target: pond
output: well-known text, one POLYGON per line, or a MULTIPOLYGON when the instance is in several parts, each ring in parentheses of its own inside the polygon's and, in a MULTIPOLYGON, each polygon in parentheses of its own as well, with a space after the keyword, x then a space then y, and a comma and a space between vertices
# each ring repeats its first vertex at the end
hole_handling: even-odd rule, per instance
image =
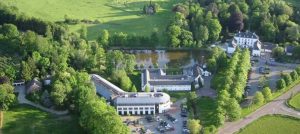
POLYGON ((138 66, 151 67, 149 68, 154 67, 155 64, 157 64, 159 68, 166 68, 164 67, 171 68, 184 68, 193 66, 195 64, 201 64, 206 61, 205 60, 205 56, 206 58, 208 54, 208 51, 200 50, 193 50, 195 51, 187 50, 138 50, 125 50, 125 52, 133 54, 136 56, 136 61, 138 66))

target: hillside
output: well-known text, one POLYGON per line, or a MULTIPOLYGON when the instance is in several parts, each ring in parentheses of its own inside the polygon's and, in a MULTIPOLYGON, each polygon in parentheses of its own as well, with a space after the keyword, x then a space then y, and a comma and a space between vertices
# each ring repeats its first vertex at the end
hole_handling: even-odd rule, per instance
MULTIPOLYGON (((107 29, 112 32, 120 32, 135 33, 139 35, 148 35, 152 32, 154 28, 158 29, 161 31, 165 30, 165 28, 169 21, 172 16, 172 12, 171 11, 173 4, 180 2, 182 0, 151 0, 161 6, 159 12, 154 15, 143 15, 141 14, 143 6, 150 2, 146 0, 128 0, 127 4, 124 4, 123 0, 72 0, 72 2, 69 0, 3 0, 4 3, 11 6, 16 6, 19 10, 27 15, 36 17, 41 18, 45 20, 52 21, 63 21, 65 16, 66 15, 73 19, 87 19, 92 21, 97 20, 101 22, 100 24, 88 24, 88 39, 95 39, 97 36, 99 31, 103 29, 107 29)), ((76 31, 80 29, 82 24, 76 25, 70 25, 70 31, 76 31)))

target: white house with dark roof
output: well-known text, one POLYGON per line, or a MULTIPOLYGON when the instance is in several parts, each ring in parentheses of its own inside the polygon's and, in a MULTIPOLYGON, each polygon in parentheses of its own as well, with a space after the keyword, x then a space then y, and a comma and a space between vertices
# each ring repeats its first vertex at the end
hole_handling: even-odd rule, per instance
POLYGON ((228 43, 227 49, 227 53, 233 53, 236 49, 236 47, 245 48, 249 48, 251 50, 251 54, 254 56, 260 56, 261 54, 261 42, 259 41, 259 37, 254 33, 247 31, 245 32, 240 32, 236 33, 233 39, 230 43, 228 43))
POLYGON ((170 109, 171 104, 170 97, 168 94, 161 92, 140 92, 136 93, 132 92, 133 93, 126 92, 121 89, 100 76, 95 74, 91 75, 91 77, 95 85, 97 94, 101 95, 103 97, 111 102, 116 108, 117 112, 121 115, 125 115, 129 114, 131 115, 150 114, 163 113, 168 110, 170 109))

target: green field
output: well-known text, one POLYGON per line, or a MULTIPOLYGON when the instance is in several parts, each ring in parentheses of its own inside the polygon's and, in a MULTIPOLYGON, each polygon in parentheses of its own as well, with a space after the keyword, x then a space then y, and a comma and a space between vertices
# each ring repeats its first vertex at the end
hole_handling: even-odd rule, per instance
POLYGON ((300 93, 298 93, 298 94, 291 98, 292 99, 288 101, 290 102, 288 102, 290 106, 291 106, 296 109, 300 110, 300 93))
POLYGON ((265 116, 255 121, 241 130, 238 134, 299 134, 300 130, 300 119, 296 119, 296 118, 281 116, 277 115, 275 116, 265 116))
POLYGON ((214 113, 217 107, 215 100, 207 97, 201 97, 200 99, 199 97, 196 103, 196 107, 197 111, 195 111, 199 114, 195 115, 195 117, 200 119, 202 124, 206 126, 212 125, 214 121, 214 113))
POLYGON ((4 124, 2 130, 4 134, 54 134, 76 134, 83 133, 83 132, 80 127, 76 118, 71 116, 63 117, 54 117, 54 116, 28 106, 19 106, 12 108, 8 111, 4 112, 4 124))
MULTIPOLYGON (((149 2, 149 0, 1 0, 6 4, 12 6, 16 6, 19 10, 27 15, 36 17, 51 21, 63 21, 65 14, 71 18, 76 19, 80 19, 99 20, 102 24, 91 24, 87 25, 88 29, 88 39, 95 39, 98 35, 100 30, 107 29, 111 32, 119 32, 134 33, 138 35, 149 35, 154 29, 158 29, 160 32, 164 31, 169 21, 172 17, 172 6, 183 0, 151 0, 161 6, 159 12, 154 15, 143 15, 141 14, 143 6, 149 2), (129 1, 125 5, 123 1, 129 1)), ((76 25, 70 25, 70 31, 76 31, 80 29, 82 24, 76 25)))

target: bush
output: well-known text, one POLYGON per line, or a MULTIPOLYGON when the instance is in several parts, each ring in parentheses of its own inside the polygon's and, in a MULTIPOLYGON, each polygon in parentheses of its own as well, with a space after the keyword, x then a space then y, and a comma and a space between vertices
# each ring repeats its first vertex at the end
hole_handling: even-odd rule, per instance
POLYGON ((270 88, 269 87, 265 87, 262 91, 262 93, 266 102, 271 100, 272 96, 272 93, 270 88))
POLYGON ((286 84, 284 79, 281 79, 276 82, 276 86, 278 90, 284 89, 286 86, 286 84))
POLYGON ((294 71, 290 73, 290 75, 294 82, 295 81, 299 78, 297 71, 294 70, 294 71))
POLYGON ((216 129, 217 130, 215 126, 213 125, 209 125, 211 126, 205 127, 203 129, 203 134, 211 134, 216 133, 216 129))
POLYGON ((283 78, 286 84, 286 86, 289 86, 293 81, 293 80, 290 74, 285 74, 284 73, 283 78))
POLYGON ((254 104, 261 105, 264 103, 264 98, 263 94, 259 91, 257 91, 253 99, 254 104))

